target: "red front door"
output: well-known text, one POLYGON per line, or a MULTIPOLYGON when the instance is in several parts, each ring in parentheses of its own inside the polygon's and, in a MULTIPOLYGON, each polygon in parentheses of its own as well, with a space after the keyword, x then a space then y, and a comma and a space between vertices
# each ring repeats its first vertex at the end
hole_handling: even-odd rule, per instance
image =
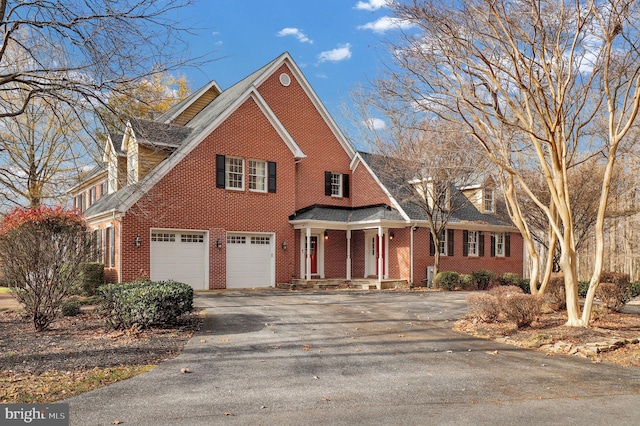
POLYGON ((375 244, 375 265, 376 275, 383 275, 384 277, 385 271, 385 266, 386 262, 385 257, 385 240, 384 235, 381 239, 377 235, 374 236, 375 244), (381 254, 382 258, 382 270, 380 274, 379 270, 379 266, 378 259, 381 254), (379 244, 381 240, 382 244, 379 244))
POLYGON ((311 273, 312 275, 317 274, 317 244, 318 240, 317 236, 311 236, 310 239, 310 249, 308 249, 308 254, 310 258, 311 262, 311 273))

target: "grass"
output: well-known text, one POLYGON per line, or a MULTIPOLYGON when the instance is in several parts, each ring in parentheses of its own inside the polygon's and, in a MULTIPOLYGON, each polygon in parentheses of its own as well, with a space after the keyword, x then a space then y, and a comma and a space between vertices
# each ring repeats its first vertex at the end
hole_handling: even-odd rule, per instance
POLYGON ((6 404, 13 403, 49 403, 63 399, 126 379, 148 371, 155 367, 154 365, 132 366, 123 366, 108 368, 95 368, 81 373, 83 374, 56 371, 44 373, 40 375, 30 375, 18 374, 6 371, 0 371, 0 403, 6 404))
POLYGON ((8 293, 10 291, 8 287, 0 287, 0 294, 4 293, 8 293))

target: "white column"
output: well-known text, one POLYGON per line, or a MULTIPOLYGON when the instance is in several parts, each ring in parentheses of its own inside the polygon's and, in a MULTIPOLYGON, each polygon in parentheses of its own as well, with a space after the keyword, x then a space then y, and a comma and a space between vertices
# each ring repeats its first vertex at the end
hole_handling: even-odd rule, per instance
POLYGON ((381 282, 384 275, 383 271, 384 261, 384 253, 383 240, 384 236, 382 227, 378 227, 378 260, 377 258, 378 266, 378 289, 381 289, 381 282))
POLYGON ((351 230, 347 230, 346 233, 347 244, 346 253, 346 278, 347 280, 351 280, 351 255, 350 251, 351 243, 351 230))
POLYGON ((305 249, 306 247, 305 256, 305 280, 311 280, 311 253, 310 255, 311 247, 311 228, 307 227, 306 230, 305 240, 306 242, 305 249))

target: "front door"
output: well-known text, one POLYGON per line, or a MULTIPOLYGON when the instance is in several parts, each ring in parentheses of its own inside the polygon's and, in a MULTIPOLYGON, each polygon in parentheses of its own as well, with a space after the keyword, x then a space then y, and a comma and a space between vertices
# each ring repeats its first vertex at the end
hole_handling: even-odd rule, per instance
POLYGON ((384 236, 380 239, 377 235, 374 237, 375 241, 375 255, 376 275, 380 275, 385 276, 385 266, 386 262, 385 255, 385 240, 384 236), (381 253, 382 259, 382 271, 379 271, 378 257, 380 256, 381 253), (382 244, 379 244, 381 240, 382 244))
POLYGON ((317 260, 317 256, 318 236, 310 236, 310 247, 307 248, 307 254, 309 255, 311 262, 311 275, 318 275, 317 268, 318 264, 317 260))
POLYGON ((386 250, 385 243, 386 237, 383 235, 381 244, 377 233, 370 232, 366 236, 366 245, 367 255, 365 261, 365 277, 377 277, 381 275, 384 277, 386 270, 386 250), (381 254, 382 258, 382 271, 379 270, 378 258, 381 254))

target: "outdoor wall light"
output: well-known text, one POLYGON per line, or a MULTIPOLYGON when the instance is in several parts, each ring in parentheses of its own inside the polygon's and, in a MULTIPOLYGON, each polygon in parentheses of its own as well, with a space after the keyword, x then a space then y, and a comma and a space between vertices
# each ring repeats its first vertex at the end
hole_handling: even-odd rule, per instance
POLYGON ((286 240, 283 240, 281 244, 282 249, 285 250, 286 250, 288 245, 286 240))
POLYGON ((136 247, 141 247, 141 241, 142 241, 140 236, 138 235, 137 235, 134 240, 134 242, 136 247))
POLYGON ((393 240, 395 236, 393 232, 390 232, 389 237, 390 240, 393 240))
POLYGON ((327 231, 325 231, 324 234, 324 239, 327 240, 328 240, 329 236, 327 231))
POLYGON ((222 243, 220 239, 218 238, 215 243, 216 248, 221 249, 222 247, 222 243))

